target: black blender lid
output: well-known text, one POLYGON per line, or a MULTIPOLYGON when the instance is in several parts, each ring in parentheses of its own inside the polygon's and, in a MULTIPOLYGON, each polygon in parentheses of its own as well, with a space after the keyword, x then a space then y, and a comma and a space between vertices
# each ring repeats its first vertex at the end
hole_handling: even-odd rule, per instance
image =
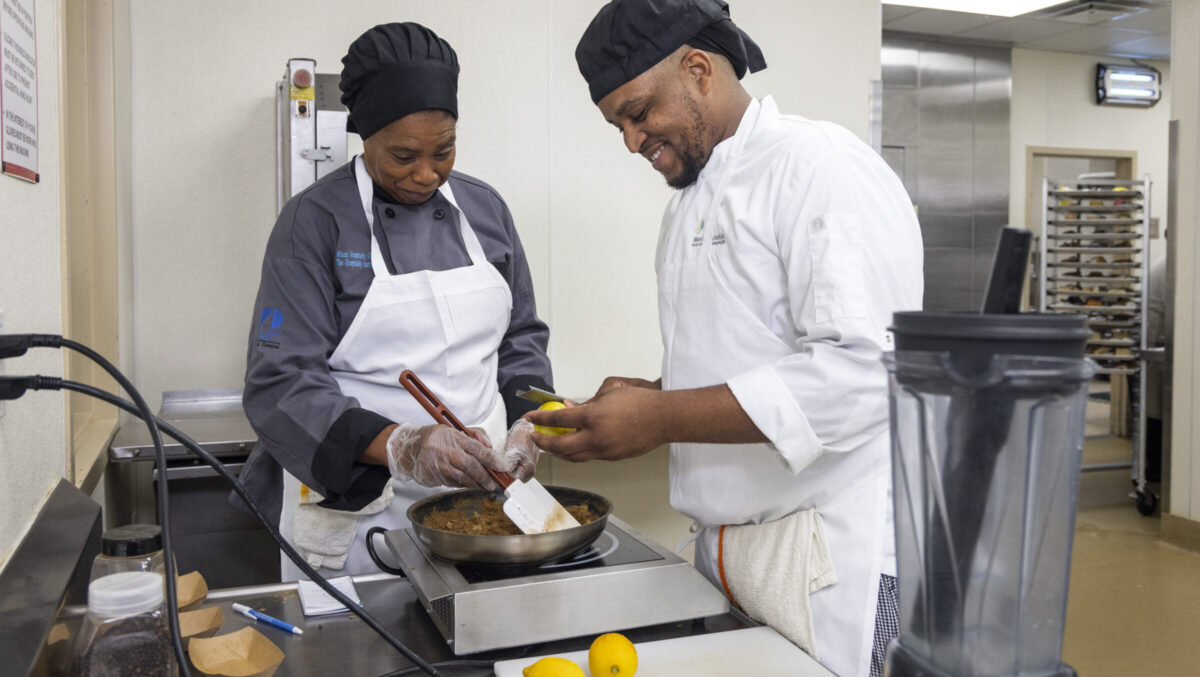
POLYGON ((992 341, 1069 341, 1086 340, 1090 335, 1085 316, 1069 314, 1033 313, 1007 314, 982 314, 971 312, 933 311, 894 312, 891 330, 896 334, 914 337, 992 341))
POLYGON ((162 550, 161 526, 145 524, 132 524, 111 529, 102 534, 102 551, 104 555, 115 557, 132 557, 150 554, 162 550))

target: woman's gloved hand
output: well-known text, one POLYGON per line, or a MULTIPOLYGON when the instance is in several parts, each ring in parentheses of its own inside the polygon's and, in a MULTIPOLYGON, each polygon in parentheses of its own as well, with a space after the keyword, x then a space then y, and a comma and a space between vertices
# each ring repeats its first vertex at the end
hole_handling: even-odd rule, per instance
POLYGON ((511 474, 521 481, 525 481, 532 477, 536 468, 539 450, 531 438, 535 428, 532 423, 524 419, 518 419, 509 430, 504 452, 505 461, 509 464, 511 474))
POLYGON ((412 480, 426 487, 447 486, 496 490, 500 488, 487 472, 486 467, 502 471, 504 467, 499 467, 491 449, 477 439, 444 425, 420 426, 408 423, 400 423, 387 439, 388 467, 393 477, 403 480, 412 480))

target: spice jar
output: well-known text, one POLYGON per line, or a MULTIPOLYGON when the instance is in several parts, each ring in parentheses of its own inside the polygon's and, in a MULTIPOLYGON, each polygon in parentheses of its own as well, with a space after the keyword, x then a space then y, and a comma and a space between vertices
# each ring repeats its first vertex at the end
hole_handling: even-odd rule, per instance
POLYGON ((154 572, 165 576, 161 529, 158 525, 144 524, 132 524, 108 530, 102 536, 102 551, 93 562, 90 580, 94 581, 110 574, 133 571, 154 572))
POLYGON ((177 673, 163 601, 163 579, 160 573, 136 571, 112 574, 95 579, 88 587, 88 612, 77 640, 74 672, 77 677, 116 677, 169 676, 177 673))

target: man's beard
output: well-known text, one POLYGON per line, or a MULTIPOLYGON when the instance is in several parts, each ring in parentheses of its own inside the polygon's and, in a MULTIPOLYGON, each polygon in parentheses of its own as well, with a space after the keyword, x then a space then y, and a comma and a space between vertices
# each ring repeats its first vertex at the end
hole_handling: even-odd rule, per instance
POLYGON ((682 168, 681 174, 673 178, 667 177, 667 184, 672 188, 681 190, 690 186, 695 183, 708 160, 711 152, 704 149, 704 140, 708 135, 708 129, 694 98, 688 96, 687 101, 688 107, 692 114, 691 124, 687 126, 680 144, 676 149, 682 168))

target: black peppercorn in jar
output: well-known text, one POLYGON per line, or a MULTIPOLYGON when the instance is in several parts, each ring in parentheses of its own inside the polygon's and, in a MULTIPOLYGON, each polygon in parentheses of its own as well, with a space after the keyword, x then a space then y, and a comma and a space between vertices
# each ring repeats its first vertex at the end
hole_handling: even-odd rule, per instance
POLYGON ((74 674, 80 677, 131 677, 175 675, 176 669, 170 636, 163 606, 163 583, 161 574, 150 572, 124 572, 98 578, 90 583, 88 595, 88 613, 76 645, 74 674))

